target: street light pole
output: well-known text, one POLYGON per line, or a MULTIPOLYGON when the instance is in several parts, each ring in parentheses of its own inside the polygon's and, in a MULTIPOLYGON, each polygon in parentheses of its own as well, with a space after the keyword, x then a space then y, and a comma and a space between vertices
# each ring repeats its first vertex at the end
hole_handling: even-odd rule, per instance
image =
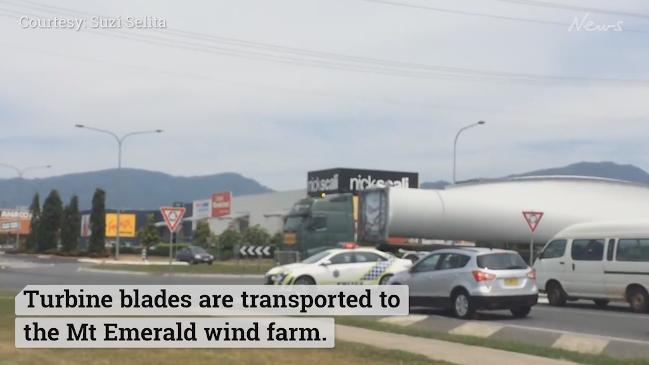
MULTIPOLYGON (((76 124, 74 127, 86 129, 101 133, 107 134, 113 137, 117 143, 118 147, 118 159, 117 163, 118 175, 118 190, 120 190, 121 182, 122 150, 123 143, 126 138, 136 135, 147 134, 162 133, 162 129, 139 131, 131 132, 120 136, 111 131, 80 124, 76 124)), ((115 255, 114 259, 117 260, 119 257, 120 235, 120 230, 121 200, 118 196, 117 202, 116 215, 115 255)))
MULTIPOLYGON (((8 168, 14 170, 17 174, 19 180, 24 181, 24 175, 27 171, 39 169, 46 169, 51 168, 51 165, 43 165, 29 166, 22 169, 12 165, 3 163, 0 163, 0 167, 8 168)), ((16 249, 19 249, 20 229, 20 217, 17 217, 16 222, 17 222, 16 235, 16 249)), ((15 210, 18 211, 18 209, 15 210)))
POLYGON ((466 130, 470 128, 485 124, 486 122, 481 120, 475 123, 468 125, 464 127, 459 130, 458 131, 455 137, 453 151, 453 170, 452 181, 454 185, 456 182, 456 165, 457 145, 458 139, 461 133, 466 130))

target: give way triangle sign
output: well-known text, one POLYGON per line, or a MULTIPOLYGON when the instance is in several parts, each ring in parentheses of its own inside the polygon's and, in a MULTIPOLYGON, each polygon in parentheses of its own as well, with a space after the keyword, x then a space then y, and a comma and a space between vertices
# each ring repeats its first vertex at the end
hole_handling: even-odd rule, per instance
POLYGON ((542 218, 544 213, 543 212, 533 211, 523 211, 522 213, 532 233, 533 232, 534 232, 539 224, 542 218))
POLYGON ((184 215, 185 211, 185 207, 161 207, 160 210, 162 214, 164 220, 170 232, 175 232, 184 215))

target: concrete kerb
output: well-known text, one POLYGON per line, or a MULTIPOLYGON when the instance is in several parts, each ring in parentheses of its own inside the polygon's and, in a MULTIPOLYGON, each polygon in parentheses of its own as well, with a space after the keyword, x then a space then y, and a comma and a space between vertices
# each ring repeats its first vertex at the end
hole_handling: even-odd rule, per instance
POLYGON ((222 274, 218 273, 212 274, 188 273, 173 273, 130 271, 122 270, 100 269, 81 267, 76 270, 79 272, 85 272, 107 274, 129 275, 148 276, 175 277, 184 277, 207 278, 239 278, 264 279, 264 275, 236 274, 222 274))
MULTIPOLYGON (((139 265, 143 266, 164 265, 169 265, 169 261, 118 261, 110 259, 101 259, 83 258, 79 258, 77 261, 80 263, 88 263, 92 264, 109 265, 139 265)), ((190 265, 186 262, 172 261, 171 265, 178 266, 187 266, 190 265)))

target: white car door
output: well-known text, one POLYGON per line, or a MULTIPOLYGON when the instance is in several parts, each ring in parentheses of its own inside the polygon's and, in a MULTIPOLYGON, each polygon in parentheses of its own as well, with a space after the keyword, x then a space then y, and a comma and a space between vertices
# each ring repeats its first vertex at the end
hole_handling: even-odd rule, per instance
POLYGON ((560 283, 564 282, 566 272, 570 263, 570 258, 566 256, 567 239, 558 239, 552 241, 546 246, 541 254, 534 264, 537 275, 537 283, 542 287, 541 289, 546 290, 545 285, 550 280, 556 280, 560 283))
POLYGON ((426 298, 432 297, 434 272, 437 267, 442 254, 433 254, 426 257, 417 262, 410 270, 410 279, 408 283, 411 297, 426 298))
POLYGON ((355 251, 355 261, 360 271, 360 284, 376 284, 387 268, 390 263, 386 258, 376 253, 364 251, 355 251))
POLYGON ((573 239, 570 252, 571 262, 566 275, 564 289, 569 296, 573 296, 591 298, 600 298, 606 296, 604 273, 604 265, 603 261, 604 255, 605 239, 573 239))
POLYGON ((330 264, 325 266, 326 270, 324 276, 326 277, 320 282, 323 284, 328 284, 359 283, 360 278, 363 274, 363 270, 369 265, 366 263, 356 263, 353 251, 345 252, 334 255, 329 259, 330 264))
POLYGON ((456 253, 447 253, 442 256, 436 270, 433 273, 433 277, 431 281, 432 291, 432 295, 437 298, 444 299, 450 299, 452 290, 463 268, 471 258, 468 256, 456 253))

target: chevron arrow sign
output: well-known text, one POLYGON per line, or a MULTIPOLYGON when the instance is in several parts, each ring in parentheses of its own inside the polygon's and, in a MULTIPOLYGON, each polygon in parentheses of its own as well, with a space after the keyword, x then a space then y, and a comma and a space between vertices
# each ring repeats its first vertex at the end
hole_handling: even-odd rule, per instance
POLYGON ((241 258, 272 258, 274 253, 274 247, 270 246, 253 246, 246 245, 240 246, 239 253, 241 258))

